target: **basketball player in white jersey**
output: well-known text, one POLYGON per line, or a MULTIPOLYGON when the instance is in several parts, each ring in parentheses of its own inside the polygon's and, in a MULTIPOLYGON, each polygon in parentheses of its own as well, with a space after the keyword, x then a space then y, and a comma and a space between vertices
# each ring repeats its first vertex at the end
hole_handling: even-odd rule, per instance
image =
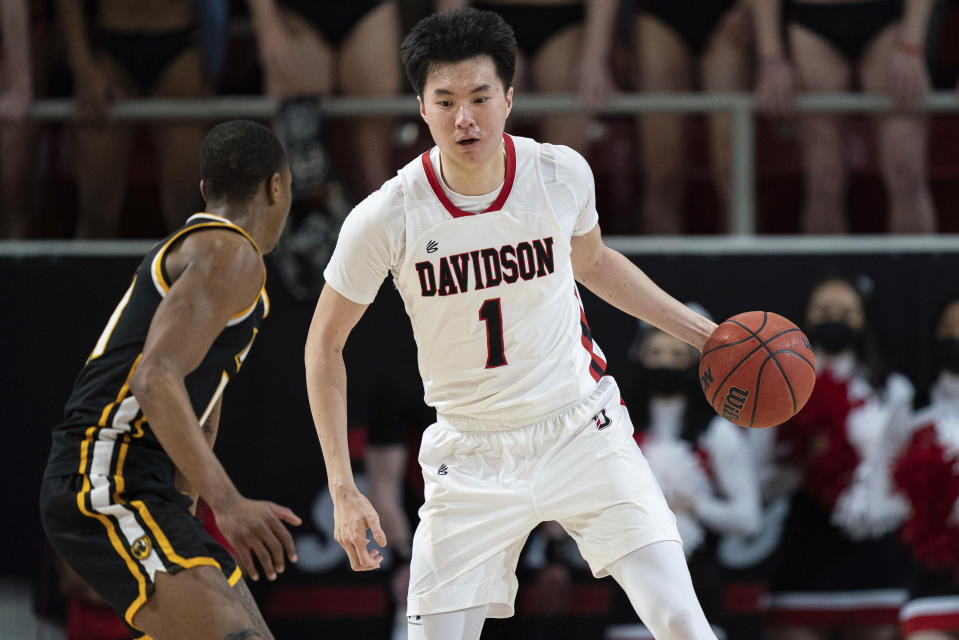
POLYGON ((427 16, 406 36, 401 57, 436 145, 354 209, 345 221, 305 345, 308 390, 335 508, 335 539, 345 548, 354 571, 377 569, 383 557, 368 548, 368 528, 379 545, 387 544, 376 513, 354 483, 347 450, 346 377, 342 351, 349 334, 389 272, 393 277, 413 325, 426 402, 437 409, 438 420, 424 432, 419 458, 425 480, 425 500, 413 544, 408 606, 410 640, 476 640, 486 617, 511 617, 517 585, 514 569, 528 533, 541 521, 556 520, 573 536, 596 577, 613 575, 657 639, 715 640, 693 590, 674 519, 632 435, 633 428, 614 379, 605 375, 605 357, 590 335, 577 290, 577 281, 611 304, 701 349, 716 325, 668 296, 624 256, 606 247, 601 240, 591 171, 582 157, 570 149, 503 134, 512 103, 516 44, 511 29, 495 13, 466 9, 427 16))

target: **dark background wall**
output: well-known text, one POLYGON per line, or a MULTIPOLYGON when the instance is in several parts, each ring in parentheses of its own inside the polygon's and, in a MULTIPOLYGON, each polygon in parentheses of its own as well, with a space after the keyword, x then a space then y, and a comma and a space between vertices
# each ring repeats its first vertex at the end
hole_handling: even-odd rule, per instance
MULTIPOLYGON (((294 508, 306 521, 297 533, 301 565, 284 576, 279 585, 257 592, 265 609, 277 619, 294 619, 303 614, 338 619, 387 609, 389 599, 381 576, 351 573, 331 536, 332 508, 326 489, 321 455, 309 413, 304 380, 302 350, 314 303, 293 300, 271 268, 268 284, 273 306, 241 375, 227 389, 217 452, 242 492, 251 497, 267 498, 294 508)), ((48 450, 50 428, 58 421, 72 381, 125 288, 139 259, 130 257, 0 257, 0 297, 6 311, 0 321, 3 350, 0 385, 3 402, 0 480, 6 526, 0 529, 0 572, 32 579, 41 573, 43 539, 36 508, 38 488, 48 450)), ((698 300, 719 320, 745 310, 766 309, 800 321, 801 306, 810 282, 831 271, 865 275, 874 287, 872 310, 883 351, 891 365, 923 387, 928 383, 930 317, 945 296, 959 292, 959 254, 891 253, 841 256, 808 255, 632 256, 659 285, 683 301, 698 300)), ((419 403, 411 330, 397 292, 387 283, 351 337, 346 354, 349 373, 350 419, 359 443, 377 388, 387 385, 405 390, 411 404, 419 403)), ((610 373, 624 372, 626 351, 637 322, 585 293, 584 298, 593 334, 608 356, 610 373)))

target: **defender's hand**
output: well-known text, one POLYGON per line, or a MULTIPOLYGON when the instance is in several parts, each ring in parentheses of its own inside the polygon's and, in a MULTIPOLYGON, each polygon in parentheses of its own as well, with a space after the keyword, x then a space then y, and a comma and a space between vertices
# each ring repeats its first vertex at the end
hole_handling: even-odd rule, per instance
POLYGON ((259 578, 251 553, 256 555, 267 578, 272 581, 285 570, 284 553, 293 562, 298 561, 293 539, 283 522, 298 526, 302 520, 287 508, 268 501, 251 500, 241 497, 238 502, 219 511, 214 511, 218 527, 237 552, 237 560, 243 572, 256 582, 259 578))
POLYGON ((375 541, 381 546, 388 544, 385 534, 381 528, 378 515, 366 497, 354 490, 334 501, 334 519, 335 523, 334 538, 344 549, 349 557, 351 568, 355 571, 366 571, 379 568, 383 560, 379 550, 368 551, 367 530, 372 530, 375 541))

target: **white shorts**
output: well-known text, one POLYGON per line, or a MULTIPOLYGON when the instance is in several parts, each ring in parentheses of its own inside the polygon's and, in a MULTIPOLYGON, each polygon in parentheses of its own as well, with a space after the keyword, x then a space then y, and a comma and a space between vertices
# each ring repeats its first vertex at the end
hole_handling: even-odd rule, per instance
POLYGON ((429 615, 489 604, 489 618, 512 617, 517 586, 515 571, 519 555, 529 533, 539 522, 557 520, 574 539, 596 578, 608 575, 607 566, 640 547, 668 539, 681 542, 674 517, 633 436, 633 427, 614 380, 606 375, 587 400, 535 425, 495 432, 460 431, 442 419, 425 430, 418 458, 425 478, 425 502, 419 513, 421 520, 414 537, 407 615, 429 615))

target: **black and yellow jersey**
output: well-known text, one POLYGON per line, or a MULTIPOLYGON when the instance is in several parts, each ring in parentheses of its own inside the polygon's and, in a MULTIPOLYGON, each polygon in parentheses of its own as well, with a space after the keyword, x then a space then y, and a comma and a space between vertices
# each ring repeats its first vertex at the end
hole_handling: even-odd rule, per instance
MULTIPOLYGON (((169 289, 171 282, 165 267, 166 256, 171 246, 189 233, 210 228, 229 230, 242 234, 259 250, 252 238, 241 228, 225 218, 207 213, 199 213, 190 217, 183 227, 156 244, 140 263, 128 288, 117 305, 76 380, 70 397, 66 404, 64 421, 54 429, 52 448, 45 475, 49 477, 76 473, 108 476, 143 475, 173 479, 173 464, 158 442, 129 387, 130 379, 141 357, 149 328, 156 310, 169 289)), ((238 372, 254 341, 261 321, 269 313, 269 301, 263 285, 258 296, 247 309, 233 317, 215 340, 199 366, 185 378, 185 383, 192 406, 201 424, 205 422, 230 379, 238 372)))

